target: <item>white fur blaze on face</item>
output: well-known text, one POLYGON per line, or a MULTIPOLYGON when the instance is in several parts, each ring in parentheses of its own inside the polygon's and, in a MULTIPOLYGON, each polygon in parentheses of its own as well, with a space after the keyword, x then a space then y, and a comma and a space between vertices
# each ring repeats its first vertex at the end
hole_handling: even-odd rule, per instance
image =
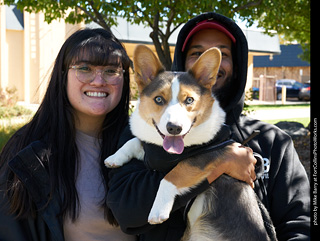
POLYGON ((172 81, 172 85, 171 89, 172 93, 172 98, 168 105, 168 106, 162 116, 158 125, 160 132, 166 136, 171 136, 173 135, 169 133, 167 129, 167 123, 171 123, 182 128, 181 133, 179 133, 180 136, 184 135, 189 131, 192 124, 192 120, 188 117, 188 112, 181 104, 178 99, 178 97, 180 90, 180 86, 179 81, 177 77, 175 77, 172 81))

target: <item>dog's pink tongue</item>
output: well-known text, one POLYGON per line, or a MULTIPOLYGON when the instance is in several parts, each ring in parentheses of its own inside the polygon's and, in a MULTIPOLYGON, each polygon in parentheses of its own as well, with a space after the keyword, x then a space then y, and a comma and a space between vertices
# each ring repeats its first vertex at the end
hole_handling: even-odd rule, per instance
POLYGON ((182 136, 165 136, 163 143, 163 148, 168 152, 172 154, 180 154, 182 153, 184 149, 184 145, 183 138, 182 136))

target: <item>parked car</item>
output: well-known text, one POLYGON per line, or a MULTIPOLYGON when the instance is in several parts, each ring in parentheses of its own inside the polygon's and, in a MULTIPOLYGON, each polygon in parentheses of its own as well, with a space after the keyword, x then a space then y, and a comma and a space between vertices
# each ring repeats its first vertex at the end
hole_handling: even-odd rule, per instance
POLYGON ((255 99, 259 99, 259 88, 257 87, 252 87, 252 98, 255 99))
POLYGON ((299 98, 299 93, 302 88, 303 88, 303 84, 295 80, 291 79, 279 79, 281 80, 277 80, 276 83, 275 88, 276 86, 277 99, 280 100, 282 99, 282 86, 285 86, 286 88, 286 97, 293 98, 299 98))
POLYGON ((310 89, 311 91, 310 81, 306 82, 308 83, 303 84, 303 88, 300 90, 299 95, 299 99, 304 100, 310 100, 310 89))

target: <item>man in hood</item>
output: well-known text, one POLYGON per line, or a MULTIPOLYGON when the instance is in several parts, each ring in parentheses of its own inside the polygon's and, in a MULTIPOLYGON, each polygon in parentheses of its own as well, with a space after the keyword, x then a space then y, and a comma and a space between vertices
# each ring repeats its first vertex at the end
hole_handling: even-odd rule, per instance
MULTIPOLYGON (((279 240, 288 240, 292 238, 298 240, 307 240, 309 235, 309 186, 306 174, 293 147, 290 137, 274 126, 240 116, 242 111, 247 72, 247 59, 248 51, 247 42, 240 28, 231 20, 223 16, 213 13, 207 13, 190 20, 181 30, 177 42, 173 70, 178 71, 184 71, 203 52, 210 47, 219 47, 222 52, 223 58, 214 92, 227 114, 227 124, 231 126, 236 141, 240 143, 255 130, 260 130, 261 134, 249 143, 252 149, 263 156, 265 161, 265 167, 264 182, 256 180, 254 184, 256 193, 269 209, 279 240), (196 36, 207 29, 215 32, 215 38, 207 38, 207 33, 199 38, 196 36), (205 44, 203 40, 209 40, 209 44, 205 44), (194 44, 197 39, 203 42, 199 42, 194 44)), ((144 162, 132 160, 122 167, 112 170, 110 176, 107 204, 112 211, 122 230, 129 234, 139 234, 139 240, 161 241, 168 240, 180 240, 186 228, 185 212, 187 203, 208 188, 210 183, 220 175, 227 171, 219 168, 213 172, 212 179, 205 181, 185 195, 176 197, 174 205, 169 219, 160 225, 151 225, 147 223, 147 218, 156 195, 160 182, 167 172, 167 167, 163 170, 153 167, 159 162, 153 159, 162 155, 161 151, 152 145, 145 153, 150 155, 150 160, 145 158, 144 162)), ((253 161, 252 151, 242 148, 234 148, 238 153, 235 160, 231 161, 233 170, 237 169, 245 171, 247 175, 231 176, 250 183, 242 178, 251 175, 245 160, 253 161)), ((123 140, 119 142, 119 147, 131 138, 130 131, 124 130, 123 140)))
POLYGON ((222 53, 222 60, 216 84, 212 90, 227 114, 226 124, 230 125, 234 134, 233 139, 241 143, 245 139, 255 130, 259 130, 260 134, 248 143, 252 149, 263 157, 265 170, 263 179, 255 183, 255 191, 269 211, 279 240, 309 240, 310 226, 310 188, 308 179, 305 171, 294 148, 291 138, 284 132, 275 126, 241 115, 243 107, 247 74, 248 50, 247 41, 241 29, 231 20, 221 15, 214 13, 204 13, 187 22, 180 31, 176 45, 173 66, 173 71, 186 71, 204 51, 212 47, 218 47, 222 53))

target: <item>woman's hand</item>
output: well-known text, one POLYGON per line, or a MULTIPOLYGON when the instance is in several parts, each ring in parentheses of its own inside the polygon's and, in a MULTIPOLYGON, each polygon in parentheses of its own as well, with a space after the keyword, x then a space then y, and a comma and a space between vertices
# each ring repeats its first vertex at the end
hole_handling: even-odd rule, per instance
POLYGON ((209 183, 211 183, 218 178, 221 174, 226 174, 234 178, 245 182, 249 184, 253 189, 254 185, 254 181, 256 178, 255 169, 255 165, 257 161, 253 155, 252 148, 246 147, 239 143, 234 143, 226 148, 230 148, 225 155, 218 162, 215 169, 212 172, 207 178, 209 183))

